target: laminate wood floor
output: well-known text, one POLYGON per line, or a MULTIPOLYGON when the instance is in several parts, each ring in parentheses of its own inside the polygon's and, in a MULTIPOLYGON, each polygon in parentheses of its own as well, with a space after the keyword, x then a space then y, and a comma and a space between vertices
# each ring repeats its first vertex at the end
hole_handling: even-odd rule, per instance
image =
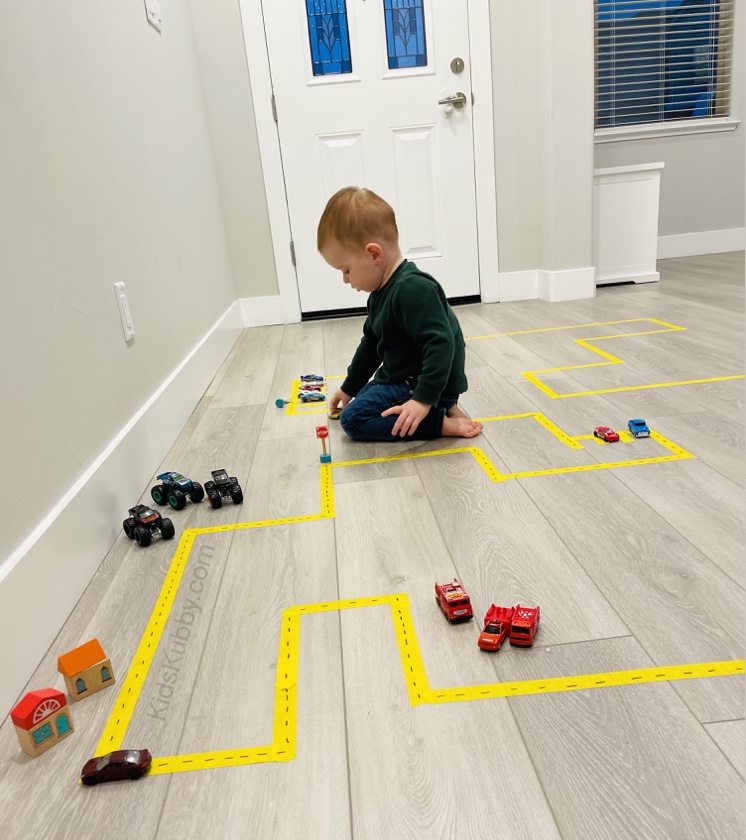
POLYGON ((170 514, 178 530, 230 526, 198 534, 124 739, 125 747, 148 747, 155 756, 179 756, 262 747, 294 727, 294 759, 171 773, 89 789, 76 784, 83 762, 94 753, 172 564, 176 540, 141 549, 121 535, 27 687, 64 686, 56 670, 57 656, 96 636, 112 660, 118 684, 70 707, 76 732, 36 760, 21 754, 10 720, 0 728, 0 793, 3 838, 339 838, 511 838, 739 839, 744 834, 744 684, 739 675, 412 705, 401 651, 418 647, 428 686, 467 692, 474 686, 742 659, 744 647, 744 379, 744 352, 744 254, 736 253, 662 261, 660 284, 598 288, 596 299, 555 304, 539 301, 457 307, 467 342, 469 389, 460 404, 472 417, 488 418, 478 439, 391 444, 354 444, 329 421, 333 462, 360 462, 332 468, 328 487, 320 479, 317 405, 290 415, 273 404, 304 371, 341 377, 360 337, 361 317, 245 330, 161 466, 197 478, 222 465, 244 485, 245 503, 212 511, 204 502, 170 514), (485 654, 475 646, 483 614, 491 603, 541 605, 542 621, 534 648, 485 654), (387 604, 309 612, 291 638, 282 612, 295 606, 406 594, 412 625, 395 633, 396 611, 387 604), (451 627, 435 605, 432 585, 456 577, 470 590, 476 620, 451 627), (623 430, 630 417, 643 417, 661 438, 602 444, 589 436, 573 449, 566 442, 605 424, 623 430), (285 709, 276 685, 295 644, 297 667, 285 709), (397 453, 420 457, 370 462, 397 453), (460 450, 478 446, 486 461, 460 450))

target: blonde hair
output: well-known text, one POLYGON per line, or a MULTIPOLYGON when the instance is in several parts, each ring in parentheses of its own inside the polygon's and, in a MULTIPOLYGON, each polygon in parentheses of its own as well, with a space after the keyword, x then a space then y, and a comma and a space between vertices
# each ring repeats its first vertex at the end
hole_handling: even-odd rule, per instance
POLYGON ((317 247, 320 252, 331 239, 346 247, 363 247, 371 241, 380 239, 390 243, 398 243, 398 230, 394 210, 387 202, 369 189, 351 186, 340 189, 329 200, 319 221, 317 233, 317 247))

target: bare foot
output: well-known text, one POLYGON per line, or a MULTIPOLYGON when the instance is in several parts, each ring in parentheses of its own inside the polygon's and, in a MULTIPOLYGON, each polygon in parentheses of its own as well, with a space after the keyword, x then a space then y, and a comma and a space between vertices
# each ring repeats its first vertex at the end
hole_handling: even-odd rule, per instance
POLYGON ((446 412, 446 416, 450 418, 463 418, 470 419, 460 408, 457 403, 446 412))
POLYGON ((478 435, 482 431, 483 427, 482 423, 476 422, 469 418, 458 409, 458 414, 455 416, 446 415, 443 420, 442 433, 443 436, 450 436, 472 438, 478 435))

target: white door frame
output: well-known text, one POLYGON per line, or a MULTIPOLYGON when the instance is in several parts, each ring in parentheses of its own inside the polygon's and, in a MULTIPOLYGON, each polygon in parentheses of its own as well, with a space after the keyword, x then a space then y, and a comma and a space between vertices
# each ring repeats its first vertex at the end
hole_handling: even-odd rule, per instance
MULTIPOLYGON (((282 313, 284 323, 299 322, 301 318, 299 291, 290 249, 291 236, 278 133, 271 106, 272 87, 261 0, 239 0, 239 5, 259 144, 282 313)), ((491 61, 491 46, 489 16, 489 0, 468 0, 472 87, 475 103, 473 118, 478 254, 481 296, 484 302, 498 302, 498 270, 491 61)), ((309 220, 314 226, 318 220, 309 220)))

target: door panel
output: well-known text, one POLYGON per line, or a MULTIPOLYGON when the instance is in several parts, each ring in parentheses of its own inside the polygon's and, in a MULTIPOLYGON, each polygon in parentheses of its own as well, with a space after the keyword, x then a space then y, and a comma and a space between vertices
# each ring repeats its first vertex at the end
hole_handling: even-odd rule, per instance
POLYGON ((440 280, 450 298, 479 294, 467 0, 451 0, 443 4, 405 0, 264 0, 263 9, 273 87, 277 103, 278 127, 301 305, 304 313, 354 308, 364 305, 366 297, 343 285, 340 275, 327 266, 316 250, 316 225, 327 200, 339 188, 352 184, 371 188, 395 207, 403 253, 440 280), (466 104, 459 108, 437 104, 439 99, 459 92, 465 94, 466 104), (463 58, 464 70, 458 74, 451 69, 452 58, 463 58))

